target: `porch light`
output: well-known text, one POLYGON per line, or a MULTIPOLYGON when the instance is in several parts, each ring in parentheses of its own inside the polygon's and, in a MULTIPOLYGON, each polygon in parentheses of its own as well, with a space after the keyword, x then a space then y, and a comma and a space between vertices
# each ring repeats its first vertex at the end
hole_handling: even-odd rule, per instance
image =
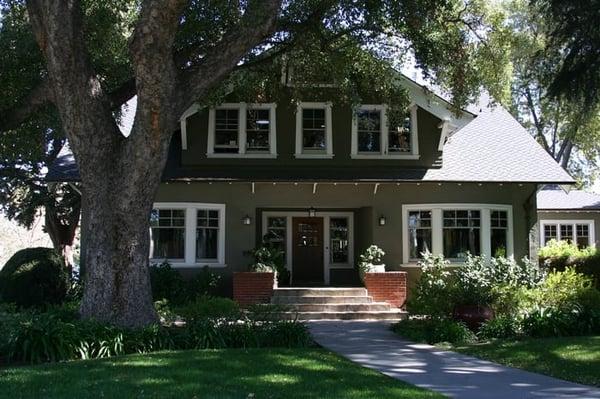
POLYGON ((379 226, 385 226, 386 224, 386 217, 383 215, 381 215, 379 219, 379 226))
POLYGON ((314 207, 310 207, 308 211, 309 217, 315 217, 316 215, 316 209, 314 207))
POLYGON ((251 225, 252 221, 251 217, 248 214, 241 219, 243 225, 251 225))

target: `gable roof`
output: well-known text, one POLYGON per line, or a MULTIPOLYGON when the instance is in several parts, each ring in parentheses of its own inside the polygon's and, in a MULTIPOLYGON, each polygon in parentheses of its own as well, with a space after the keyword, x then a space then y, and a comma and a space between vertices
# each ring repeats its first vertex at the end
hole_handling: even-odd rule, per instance
POLYGON ((590 211, 600 211, 600 195, 594 193, 586 192, 582 190, 572 190, 567 193, 560 189, 553 187, 539 191, 537 195, 537 200, 538 210, 563 210, 567 211, 571 210, 590 211))

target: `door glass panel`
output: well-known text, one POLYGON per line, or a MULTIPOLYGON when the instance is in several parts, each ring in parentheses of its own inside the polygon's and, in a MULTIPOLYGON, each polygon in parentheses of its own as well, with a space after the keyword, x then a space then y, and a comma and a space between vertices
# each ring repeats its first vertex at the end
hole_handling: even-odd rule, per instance
POLYGON ((346 218, 330 218, 330 263, 348 263, 349 232, 348 219, 346 218))
POLYGON ((297 242, 299 247, 316 247, 320 245, 319 240, 319 230, 314 225, 307 223, 298 223, 298 233, 297 242))

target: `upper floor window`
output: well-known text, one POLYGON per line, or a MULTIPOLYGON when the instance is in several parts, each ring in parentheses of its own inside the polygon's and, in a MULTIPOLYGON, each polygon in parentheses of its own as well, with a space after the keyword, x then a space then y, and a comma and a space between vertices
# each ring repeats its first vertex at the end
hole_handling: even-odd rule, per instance
POLYGON ((397 123, 390 123, 385 105, 361 105, 355 113, 352 125, 352 158, 361 159, 377 158, 412 159, 418 159, 418 145, 416 119, 417 106, 411 106, 402 120, 397 123))
POLYGON ((209 114, 208 149, 207 157, 238 157, 261 158, 276 158, 276 141, 275 104, 260 104, 228 103, 210 109, 209 114))
POLYGON ((331 104, 327 103, 309 103, 303 102, 298 104, 296 116, 296 147, 295 156, 298 158, 333 158, 332 144, 331 104))
POLYGON ((566 241, 575 244, 580 248, 584 248, 595 244, 594 237, 594 220, 540 220, 541 241, 541 245, 545 245, 551 240, 566 241))

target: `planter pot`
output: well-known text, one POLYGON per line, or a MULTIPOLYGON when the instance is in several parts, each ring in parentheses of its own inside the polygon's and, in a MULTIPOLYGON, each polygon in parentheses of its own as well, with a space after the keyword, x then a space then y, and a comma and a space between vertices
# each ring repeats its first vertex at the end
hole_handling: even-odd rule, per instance
POLYGON ((372 263, 369 267, 369 273, 382 273, 386 271, 385 268, 385 264, 377 265, 372 265, 372 263))
POLYGON ((482 324, 487 321, 492 319, 494 316, 493 310, 489 306, 475 305, 460 305, 456 306, 453 312, 453 316, 454 320, 461 321, 465 323, 469 329, 473 331, 477 331, 482 324))
POLYGON ((277 287, 276 273, 270 272, 234 272, 233 277, 233 299, 243 306, 245 306, 262 303, 269 303, 273 294, 273 290, 277 287))

